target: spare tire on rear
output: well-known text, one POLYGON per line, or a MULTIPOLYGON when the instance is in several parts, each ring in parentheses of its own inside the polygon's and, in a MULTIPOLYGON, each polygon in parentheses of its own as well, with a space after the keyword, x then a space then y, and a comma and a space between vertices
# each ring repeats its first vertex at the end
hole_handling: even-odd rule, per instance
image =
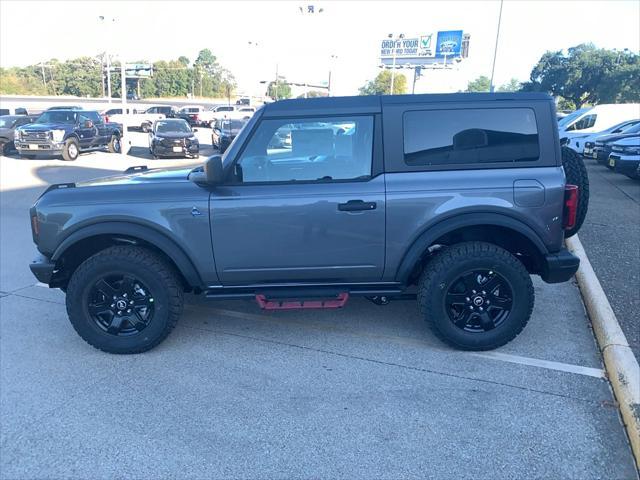
POLYGON ((589 201, 589 183, 588 174, 585 166, 583 160, 580 155, 570 148, 565 146, 561 147, 562 161, 566 177, 566 183, 578 186, 579 198, 576 222, 574 227, 565 231, 565 238, 568 238, 576 234, 580 229, 586 217, 589 201))

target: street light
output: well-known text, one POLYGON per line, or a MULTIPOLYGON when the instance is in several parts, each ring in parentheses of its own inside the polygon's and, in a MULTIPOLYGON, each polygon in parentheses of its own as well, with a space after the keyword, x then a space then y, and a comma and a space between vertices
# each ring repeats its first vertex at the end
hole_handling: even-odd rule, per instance
MULTIPOLYGON (((498 22, 496 38, 495 44, 493 61, 491 77, 490 84, 490 92, 494 92, 494 75, 496 59, 500 32, 501 23, 501 19, 503 6, 503 0, 501 0, 500 3, 499 15, 498 22)), ((445 60, 446 63, 446 57, 445 60)))
POLYGON ((328 78, 328 89, 327 96, 331 96, 331 85, 332 69, 332 65, 334 61, 339 57, 333 53, 331 56, 330 54, 330 62, 328 78))
POLYGON ((391 39, 395 41, 393 41, 392 70, 391 79, 390 92, 391 96, 393 93, 394 85, 394 81, 396 65, 396 41, 397 41, 404 38, 404 34, 400 33, 396 39, 393 38, 393 34, 391 33, 387 36, 391 39))

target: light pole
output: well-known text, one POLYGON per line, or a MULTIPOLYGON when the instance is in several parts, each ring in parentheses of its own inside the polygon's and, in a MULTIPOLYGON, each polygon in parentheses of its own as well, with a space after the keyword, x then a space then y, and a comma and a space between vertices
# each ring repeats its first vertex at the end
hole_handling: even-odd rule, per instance
POLYGON ((503 0, 500 0, 500 5, 498 22, 496 38, 493 61, 491 77, 490 84, 490 92, 494 92, 494 75, 496 60, 499 38, 501 23, 501 18, 503 6, 503 0))
MULTIPOLYGON (((107 89, 108 103, 112 103, 111 80, 111 74, 110 55, 107 48, 105 52, 107 75, 107 89)), ((99 22, 106 27, 107 32, 106 38, 111 38, 112 36, 109 31, 108 25, 113 24, 116 20, 113 18, 108 18, 102 15, 98 17, 99 22)))
POLYGON ((387 37, 393 40, 392 63, 392 68, 390 88, 390 94, 393 95, 396 64, 396 41, 404 38, 404 34, 399 34, 397 39, 393 39, 393 34, 389 33, 387 37))
POLYGON ((330 56, 330 62, 328 76, 328 89, 327 96, 331 96, 331 87, 332 71, 333 63, 338 57, 337 55, 333 54, 331 55, 330 56))

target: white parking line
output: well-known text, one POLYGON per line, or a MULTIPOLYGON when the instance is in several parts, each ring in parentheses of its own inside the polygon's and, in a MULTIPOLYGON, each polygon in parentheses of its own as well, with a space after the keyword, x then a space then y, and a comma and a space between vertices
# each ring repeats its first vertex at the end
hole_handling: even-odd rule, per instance
MULTIPOLYGON (((276 323, 289 324, 293 323, 297 325, 318 330, 333 331, 361 337, 371 338, 380 340, 391 341, 397 344, 408 344, 414 346, 419 346, 443 352, 451 353, 453 350, 431 345, 424 341, 407 337, 362 333, 333 326, 312 324, 307 322, 286 320, 269 316, 224 309, 211 308, 201 305, 189 305, 188 307, 208 313, 218 314, 229 317, 248 320, 267 321, 276 323)), ((602 369, 540 359, 515 355, 492 351, 494 352, 458 352, 462 355, 467 355, 510 363, 547 369, 597 378, 605 378, 606 374, 602 369)))

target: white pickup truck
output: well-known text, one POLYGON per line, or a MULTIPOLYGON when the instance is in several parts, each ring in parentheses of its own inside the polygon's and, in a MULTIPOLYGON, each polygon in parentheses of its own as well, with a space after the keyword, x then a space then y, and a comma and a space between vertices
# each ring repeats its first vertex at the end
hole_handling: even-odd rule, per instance
POLYGON ((156 113, 158 108, 154 107, 147 108, 145 111, 140 111, 132 107, 125 109, 124 115, 122 108, 114 108, 104 111, 102 115, 106 123, 112 122, 124 124, 129 128, 138 128, 145 132, 148 132, 155 121, 163 119, 167 116, 161 113, 156 113))
POLYGON ((222 105, 213 107, 213 120, 210 122, 212 127, 216 120, 228 119, 239 120, 247 120, 251 118, 255 112, 257 108, 247 105, 222 105))

